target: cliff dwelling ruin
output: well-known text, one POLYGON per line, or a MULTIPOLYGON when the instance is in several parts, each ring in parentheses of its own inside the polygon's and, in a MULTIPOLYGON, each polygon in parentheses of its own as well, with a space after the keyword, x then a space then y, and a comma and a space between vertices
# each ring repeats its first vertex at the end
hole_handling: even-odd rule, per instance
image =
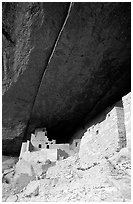
POLYGON ((69 202, 82 201, 80 202, 105 201, 120 202, 131 201, 131 2, 2 2, 2 90, 3 94, 2 99, 2 140, 3 168, 2 176, 3 184, 3 201, 18 201, 69 202))
MULTIPOLYGON (((34 152, 39 151, 43 158, 43 161, 45 161, 49 159, 52 161, 56 161, 58 159, 64 159, 68 157, 69 155, 67 154, 68 150, 70 152, 69 144, 65 143, 66 144, 56 144, 56 140, 52 140, 50 141, 47 136, 47 133, 46 128, 40 128, 35 130, 35 134, 33 134, 32 132, 30 142, 28 139, 27 142, 23 142, 21 148, 19 159, 22 159, 24 154, 25 156, 28 152, 28 157, 31 157, 33 151, 34 152), (47 154, 46 158, 44 160, 45 154, 47 154), (42 150, 48 150, 46 151, 40 151, 42 150)), ((26 158, 25 159, 26 161, 26 158)))

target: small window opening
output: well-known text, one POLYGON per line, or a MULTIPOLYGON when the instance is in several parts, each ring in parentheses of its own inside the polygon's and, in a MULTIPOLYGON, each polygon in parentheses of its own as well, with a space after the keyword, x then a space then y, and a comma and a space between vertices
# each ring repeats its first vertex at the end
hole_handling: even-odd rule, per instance
POLYGON ((108 117, 110 117, 110 114, 108 114, 108 117))
POLYGON ((49 145, 47 145, 46 148, 49 149, 49 145))
POLYGON ((96 133, 96 135, 99 134, 99 130, 97 130, 96 133))
POLYGON ((41 146, 43 145, 39 144, 39 148, 43 147, 41 146))
POLYGON ((78 146, 78 142, 76 142, 75 144, 76 148, 78 146))

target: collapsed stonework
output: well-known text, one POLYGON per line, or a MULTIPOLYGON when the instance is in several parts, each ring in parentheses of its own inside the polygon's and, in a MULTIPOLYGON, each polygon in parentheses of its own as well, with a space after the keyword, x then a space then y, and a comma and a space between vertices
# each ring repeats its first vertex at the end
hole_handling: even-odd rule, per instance
POLYGON ((46 172, 49 167, 55 165, 56 162, 60 160, 66 159, 68 157, 72 154, 72 152, 69 148, 69 144, 56 144, 55 140, 50 141, 47 136, 47 133, 46 128, 40 128, 35 130, 35 134, 31 133, 31 141, 27 140, 27 142, 23 142, 21 148, 19 159, 15 167, 14 185, 16 189, 17 183, 19 183, 20 184, 18 188, 19 188, 18 193, 26 185, 31 181, 36 179, 39 178, 45 177, 46 172), (23 185, 21 183, 23 179, 23 181, 25 181, 23 185))

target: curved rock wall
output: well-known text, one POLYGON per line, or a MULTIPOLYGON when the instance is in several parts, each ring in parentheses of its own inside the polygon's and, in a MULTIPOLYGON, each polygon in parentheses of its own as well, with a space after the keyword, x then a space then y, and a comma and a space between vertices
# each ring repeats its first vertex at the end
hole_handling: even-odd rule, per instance
POLYGON ((3 140, 10 139, 17 137, 23 137, 23 133, 28 121, 30 117, 31 112, 41 79, 46 67, 48 61, 61 28, 65 20, 69 5, 69 3, 30 3, 3 3, 3 30, 4 28, 3 37, 3 140), (13 43, 9 40, 8 35, 12 39, 13 43))
POLYGON ((56 139, 64 138, 68 139, 71 137, 72 131, 75 127, 82 123, 83 119, 92 112, 96 105, 101 102, 97 108, 96 114, 111 103, 118 101, 117 97, 121 97, 126 91, 130 89, 130 4, 122 3, 74 3, 71 9, 69 17, 65 26, 45 75, 43 77, 37 97, 33 108, 31 120, 31 128, 37 126, 45 125, 50 128, 51 135, 56 137, 56 139))
MULTIPOLYGON (((13 28, 11 42, 7 34, 3 36, 4 40, 3 53, 4 76, 3 116, 3 126, 4 131, 3 138, 8 137, 13 138, 24 134, 12 132, 20 125, 22 131, 29 121, 24 139, 26 139, 35 128, 46 126, 51 137, 64 142, 69 140, 77 127, 82 124, 85 119, 89 120, 97 113, 110 104, 110 101, 118 101, 117 97, 121 97, 130 90, 130 33, 131 35, 130 3, 87 3, 73 3, 68 16, 69 3, 18 3, 10 4, 17 6, 14 13, 15 19, 12 24, 13 28), (48 66, 47 63, 52 52, 56 41, 59 36, 59 38, 48 66), (12 73, 11 83, 8 83, 8 71, 12 73), (64 27, 60 36, 59 35, 66 17, 68 17, 64 27), (7 54, 12 57, 6 57, 7 54), (46 73, 44 72, 47 65, 46 73), (6 43, 12 44, 8 46, 6 43)), ((10 17, 10 13, 5 17, 6 20, 10 17)), ((3 9, 6 16, 6 9, 3 9)), ((9 23, 3 21, 7 25, 9 23)))

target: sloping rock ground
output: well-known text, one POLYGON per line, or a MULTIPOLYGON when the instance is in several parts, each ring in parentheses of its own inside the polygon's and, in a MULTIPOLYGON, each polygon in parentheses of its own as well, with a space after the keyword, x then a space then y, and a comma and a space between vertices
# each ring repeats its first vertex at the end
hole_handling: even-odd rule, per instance
POLYGON ((7 189, 7 184, 3 184, 3 201, 7 200, 15 199, 19 202, 33 202, 31 201, 37 202, 41 201, 46 202, 48 201, 53 202, 60 202, 65 201, 63 202, 88 201, 86 202, 95 201, 104 201, 108 202, 110 201, 115 202, 130 201, 131 197, 131 170, 130 161, 127 156, 123 157, 119 154, 117 158, 112 157, 111 161, 104 159, 100 160, 99 164, 97 164, 87 169, 81 168, 79 158, 77 154, 74 155, 76 156, 72 156, 62 161, 57 162, 55 166, 49 168, 44 179, 41 179, 33 182, 31 181, 29 185, 20 192, 16 194, 11 189, 7 189), (8 197, 5 191, 6 188, 8 192, 8 197))

